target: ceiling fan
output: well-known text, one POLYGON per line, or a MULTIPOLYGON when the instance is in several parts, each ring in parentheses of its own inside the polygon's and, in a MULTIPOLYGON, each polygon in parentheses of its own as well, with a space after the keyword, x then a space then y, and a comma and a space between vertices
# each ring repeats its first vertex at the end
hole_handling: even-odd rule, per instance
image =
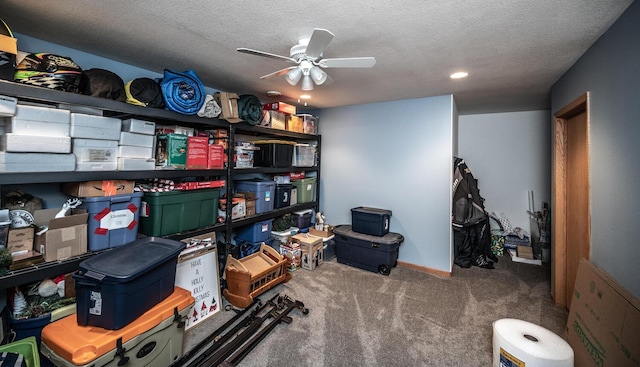
POLYGON ((245 48, 236 48, 239 52, 283 60, 297 65, 291 66, 260 77, 262 79, 285 75, 285 79, 289 84, 294 86, 302 79, 301 89, 306 91, 314 89, 314 85, 330 84, 333 81, 322 68, 369 68, 375 65, 376 61, 374 57, 329 58, 323 58, 323 52, 335 35, 326 29, 315 28, 310 39, 302 39, 295 45, 291 47, 289 57, 256 50, 245 48))

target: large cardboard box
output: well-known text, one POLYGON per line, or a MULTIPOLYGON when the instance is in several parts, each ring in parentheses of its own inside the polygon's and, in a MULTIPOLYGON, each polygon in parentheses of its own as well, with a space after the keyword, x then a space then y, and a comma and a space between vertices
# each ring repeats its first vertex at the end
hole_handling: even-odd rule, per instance
POLYGON ((239 97, 236 93, 218 92, 214 93, 215 100, 221 108, 221 112, 218 118, 226 120, 231 123, 237 123, 243 121, 239 116, 239 113, 237 104, 239 97))
POLYGON ((62 186, 62 191, 70 196, 81 197, 99 197, 133 193, 135 181, 121 180, 105 180, 101 181, 92 181, 82 182, 64 183, 62 186))
POLYGON ((61 260, 73 256, 82 254, 87 252, 87 229, 88 213, 83 209, 73 209, 70 215, 56 219, 55 216, 59 211, 57 207, 52 209, 37 210, 34 212, 35 224, 39 229, 48 226, 48 230, 43 233, 39 230, 36 235, 35 242, 35 246, 44 256, 45 261, 50 261, 61 260))
POLYGON ((640 366, 640 301, 631 294, 606 273, 587 260, 580 259, 573 295, 566 328, 566 339, 574 350, 575 356, 575 365, 581 367, 597 366, 602 367, 625 367, 640 366))

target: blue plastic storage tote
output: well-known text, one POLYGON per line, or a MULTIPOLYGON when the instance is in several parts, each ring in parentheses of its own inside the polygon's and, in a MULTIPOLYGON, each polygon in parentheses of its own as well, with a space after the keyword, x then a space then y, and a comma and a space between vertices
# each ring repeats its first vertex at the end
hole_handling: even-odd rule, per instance
POLYGON ((178 255, 187 246, 183 242, 156 237, 146 237, 97 255, 81 262, 78 271, 72 275, 75 281, 77 323, 81 326, 95 326, 111 330, 116 330, 124 327, 170 295, 174 291, 176 270, 178 255))
POLYGON ((119 246, 133 241, 137 238, 142 192, 133 192, 135 193, 110 196, 82 198, 82 203, 78 208, 85 208, 89 214, 88 227, 87 233, 88 239, 88 247, 89 251, 97 251, 119 246))
POLYGON ((235 181, 234 185, 236 192, 254 192, 256 195, 256 214, 268 212, 274 209, 275 193, 275 182, 267 180, 253 179, 255 180, 235 181))
POLYGON ((238 229, 237 232, 236 238, 246 241, 251 242, 262 242, 266 241, 271 238, 271 234, 273 218, 265 221, 258 222, 238 229))

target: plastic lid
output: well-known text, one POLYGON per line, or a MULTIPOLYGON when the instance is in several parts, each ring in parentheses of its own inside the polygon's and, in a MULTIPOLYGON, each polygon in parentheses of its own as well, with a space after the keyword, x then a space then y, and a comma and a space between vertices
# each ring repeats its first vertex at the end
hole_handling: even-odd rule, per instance
POLYGON ((163 263, 174 256, 177 259, 178 254, 187 246, 183 242, 157 237, 146 237, 108 251, 82 261, 79 265, 80 273, 84 273, 83 275, 101 282, 105 280, 118 281, 127 281, 134 278, 163 263))
POLYGON ((274 140, 256 140, 258 141, 254 141, 251 143, 258 144, 283 144, 296 145, 296 142, 294 141, 274 140))

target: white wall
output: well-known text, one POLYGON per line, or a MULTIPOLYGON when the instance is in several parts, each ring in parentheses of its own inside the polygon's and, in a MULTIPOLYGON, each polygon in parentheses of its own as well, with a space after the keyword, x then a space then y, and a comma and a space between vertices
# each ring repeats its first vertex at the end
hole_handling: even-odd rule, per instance
POLYGON ((451 235, 451 200, 450 196, 452 161, 454 101, 451 95, 436 97, 325 109, 320 112, 319 130, 322 135, 321 159, 320 206, 330 224, 351 224, 351 207, 366 206, 393 210, 389 230, 402 234, 406 239, 400 248, 399 260, 417 265, 449 272, 452 266, 451 235))
POLYGON ((481 196, 485 198, 485 207, 488 212, 505 213, 513 227, 520 227, 531 233, 528 213, 528 190, 534 190, 535 210, 540 210, 542 201, 550 203, 551 195, 551 119, 549 111, 534 111, 471 115, 463 115, 459 117, 458 145, 458 155, 465 160, 478 182, 481 196))

